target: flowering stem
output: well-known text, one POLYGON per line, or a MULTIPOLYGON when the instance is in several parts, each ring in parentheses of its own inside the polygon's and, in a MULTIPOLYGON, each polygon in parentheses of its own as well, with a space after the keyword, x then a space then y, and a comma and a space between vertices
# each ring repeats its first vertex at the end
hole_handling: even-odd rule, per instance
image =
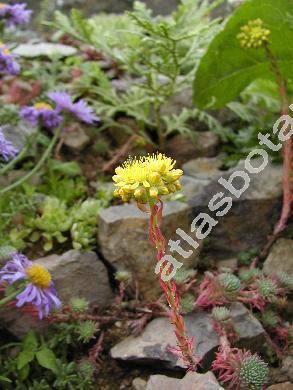
MULTIPOLYGON (((192 340, 189 340, 187 336, 183 317, 180 313, 180 299, 176 283, 172 280, 168 281, 164 281, 160 272, 160 282, 161 286, 164 291, 167 301, 171 309, 171 315, 170 313, 171 321, 175 328, 175 334, 177 339, 177 343, 180 350, 180 355, 190 371, 196 371, 200 359, 193 355, 192 346, 192 340)), ((160 229, 162 217, 163 203, 160 201, 159 205, 150 203, 151 215, 149 229, 149 234, 150 240, 157 250, 157 261, 160 261, 164 257, 165 249, 165 239, 160 229)))
POLYGON ((60 127, 56 129, 54 136, 51 141, 41 158, 32 170, 15 182, 8 186, 0 190, 0 195, 5 193, 17 187, 31 178, 42 166, 48 158, 50 156, 51 152, 55 145, 60 135, 63 126, 61 127, 60 125, 60 127))
MULTIPOLYGON (((286 227, 289 219, 292 213, 293 190, 292 187, 292 176, 293 154, 293 148, 292 141, 291 137, 283 143, 283 156, 284 160, 283 171, 283 205, 282 210, 281 217, 274 230, 274 236, 278 236, 286 227)), ((267 43, 265 47, 268 59, 270 60, 272 69, 274 73, 279 89, 279 93, 281 101, 282 111, 282 115, 287 115, 289 106, 287 94, 287 88, 286 81, 283 76, 278 63, 277 59, 274 54, 271 50, 267 43)), ((288 125, 287 132, 290 130, 288 125)))
POLYGON ((15 299, 17 295, 19 295, 23 290, 23 288, 19 289, 10 294, 4 298, 0 300, 0 307, 6 305, 8 303, 9 303, 15 299))

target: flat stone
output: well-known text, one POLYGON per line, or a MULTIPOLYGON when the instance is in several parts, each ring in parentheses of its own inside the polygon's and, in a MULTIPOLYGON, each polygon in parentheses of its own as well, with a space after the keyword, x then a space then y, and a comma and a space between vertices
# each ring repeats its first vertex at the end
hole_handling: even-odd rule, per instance
MULTIPOLYGON (((148 234, 149 214, 141 212, 135 204, 127 204, 119 206, 113 206, 103 210, 99 213, 98 230, 98 240, 101 251, 106 260, 112 264, 117 270, 128 270, 135 277, 139 284, 140 293, 147 299, 153 299, 157 297, 161 294, 161 288, 156 273, 155 275, 156 254, 155 250, 149 241, 148 234)), ((168 202, 164 205, 163 222, 162 230, 167 240, 171 238, 178 240, 179 237, 175 233, 177 228, 185 229, 189 229, 189 207, 184 203, 175 201, 173 202, 168 202)), ((180 255, 174 255, 179 261, 183 262, 186 269, 193 268, 198 264, 199 248, 187 259, 180 259, 180 255)), ((183 249, 185 243, 181 240, 183 249)), ((190 249, 187 244, 186 249, 190 249)))
POLYGON ((71 46, 59 44, 43 42, 41 43, 32 43, 22 44, 16 47, 13 51, 13 53, 19 56, 27 58, 34 58, 43 56, 51 58, 53 56, 57 56, 66 57, 75 55, 77 53, 77 49, 71 46))
MULTIPOLYGON (((189 203, 193 210, 193 219, 201 213, 206 213, 215 219, 218 223, 212 230, 209 236, 209 245, 208 250, 216 259, 220 258, 224 259, 236 256, 241 252, 246 251, 252 248, 261 249, 265 244, 267 240, 267 236, 272 233, 274 226, 280 215, 282 192, 282 166, 269 163, 263 171, 257 174, 249 174, 250 182, 248 189, 238 199, 233 195, 222 185, 218 181, 219 177, 212 180, 210 184, 204 187, 201 193, 196 195, 189 203), (218 193, 223 193, 223 198, 218 198, 223 200, 224 196, 232 198, 233 202, 232 207, 227 214, 221 217, 216 217, 214 212, 209 210, 208 205, 211 199, 218 193)), ((241 162, 238 166, 227 172, 222 172, 219 176, 227 180, 233 172, 244 170, 244 162, 241 162)), ((233 186, 237 189, 243 188, 244 182, 240 176, 233 180, 233 186)), ((227 206, 226 202, 218 211, 222 210, 227 206)), ((256 160, 252 165, 259 166, 256 160)))
POLYGON ((219 384, 216 379, 212 372, 208 372, 204 374, 200 374, 195 372, 188 372, 183 379, 172 378, 164 375, 152 375, 149 380, 147 384, 146 390, 219 390, 223 389, 219 384))
MULTIPOLYGON (((71 298, 76 297, 80 297, 84 298, 92 305, 104 307, 110 304, 113 298, 113 294, 109 284, 107 271, 104 265, 94 252, 80 252, 75 250, 71 250, 61 255, 53 255, 36 260, 35 262, 47 268, 51 274, 59 297, 64 305, 68 304, 71 298)), ((45 331, 48 325, 47 320, 40 321, 16 309, 12 310, 1 311, 0 318, 0 323, 17 337, 23 337, 29 329, 33 328, 39 332, 45 331)))
MULTIPOLYGON (((168 318, 157 318, 150 322, 139 337, 130 336, 112 348, 111 353, 112 358, 130 362, 149 364, 154 364, 171 369, 179 369, 184 367, 183 363, 175 355, 168 351, 167 346, 176 346, 176 340, 173 327, 168 318)), ((213 360, 214 354, 219 344, 219 340, 218 336, 214 330, 211 316, 206 312, 201 311, 194 313, 188 314, 185 318, 187 333, 189 337, 195 337, 195 349, 196 353, 202 360, 202 366, 207 369, 213 360)), ((231 309, 231 315, 235 330, 239 335, 239 346, 245 348, 255 351, 261 346, 264 341, 264 329, 258 320, 240 303, 233 303, 231 309)))
POLYGON ((207 180, 218 177, 220 173, 221 173, 219 169, 222 164, 220 160, 215 157, 211 158, 205 157, 201 157, 203 158, 198 158, 191 160, 184 164, 182 168, 185 175, 193 177, 198 179, 207 180))
POLYGON ((33 127, 26 122, 25 121, 21 121, 15 126, 9 124, 1 125, 4 134, 6 139, 10 141, 18 150, 22 150, 26 143, 28 138, 29 137, 37 133, 38 129, 35 127, 33 127))
POLYGON ((275 274, 277 272, 284 272, 288 273, 293 278, 293 240, 281 238, 275 243, 271 249, 269 254, 266 260, 265 260, 263 268, 265 273, 269 275, 275 274))
POLYGON ((83 150, 89 143, 90 142, 90 138, 86 133, 82 126, 82 125, 76 123, 69 127, 68 131, 67 131, 63 133, 64 145, 66 145, 71 151, 75 152, 79 152, 83 150))
POLYGON ((186 200, 187 201, 191 200, 195 196, 200 193, 201 193, 205 186, 206 186, 211 182, 208 180, 199 179, 185 175, 181 177, 180 182, 182 186, 182 190, 181 190, 186 200))
POLYGON ((141 378, 135 378, 132 382, 133 390, 146 390, 147 383, 148 382, 141 378))
POLYGON ((284 382, 286 383, 281 383, 275 384, 271 386, 268 387, 267 390, 293 390, 293 383, 289 382, 284 382))

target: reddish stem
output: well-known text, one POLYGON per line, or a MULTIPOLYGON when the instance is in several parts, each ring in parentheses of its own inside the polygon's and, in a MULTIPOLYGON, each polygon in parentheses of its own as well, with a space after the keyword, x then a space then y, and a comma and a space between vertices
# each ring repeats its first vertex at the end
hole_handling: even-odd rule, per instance
MULTIPOLYGON (((200 360, 199 358, 193 355, 193 347, 192 349, 193 340, 190 340, 187 336, 183 317, 180 313, 180 298, 176 283, 172 280, 165 282, 162 278, 161 271, 159 275, 161 286, 165 294, 168 303, 171 309, 170 315, 171 321, 175 328, 175 333, 179 350, 170 349, 182 358, 190 371, 196 371, 198 365, 200 360)), ((149 236, 150 240, 157 250, 157 260, 158 262, 164 257, 166 245, 166 241, 160 229, 162 221, 163 202, 159 201, 159 203, 151 206, 151 214, 149 228, 149 236)))

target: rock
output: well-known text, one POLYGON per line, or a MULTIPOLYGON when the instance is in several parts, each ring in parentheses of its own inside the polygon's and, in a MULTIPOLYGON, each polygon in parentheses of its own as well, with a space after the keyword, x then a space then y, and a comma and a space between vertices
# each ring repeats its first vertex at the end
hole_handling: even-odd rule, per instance
MULTIPOLYGON (((111 354, 112 358, 130 362, 149 364, 154 364, 172 369, 179 369, 184 367, 181 361, 173 354, 167 350, 167 346, 176 346, 176 339, 174 334, 174 330, 168 318, 156 318, 147 325, 142 334, 137 337, 131 336, 119 343, 111 349, 111 354)), ((213 359, 214 353, 219 343, 219 339, 213 327, 211 317, 207 312, 199 311, 199 312, 188 314, 185 318, 188 337, 195 337, 195 349, 196 353, 202 360, 202 366, 208 369, 213 359)), ((240 303, 234 303, 231 308, 231 315, 234 326, 239 335, 239 346, 255 351, 261 346, 264 341, 264 329, 258 320, 240 303)))
POLYGON ((208 372, 204 374, 200 374, 195 372, 188 372, 183 379, 179 379, 168 377, 164 375, 152 375, 149 380, 147 384, 146 390, 219 390, 223 389, 219 384, 216 379, 212 372, 208 372))
POLYGON ((36 260, 38 263, 46 267, 51 273, 59 296, 63 303, 67 303, 73 297, 81 297, 86 299, 90 304, 102 307, 109 305, 112 301, 113 295, 110 287, 106 268, 102 262, 94 252, 80 252, 76 250, 70 250, 61 256, 53 255, 36 260))
POLYGON ((263 268, 265 273, 269 275, 273 274, 277 272, 284 272, 288 273, 293 278, 293 240, 281 238, 275 243, 271 249, 269 254, 266 260, 265 260, 263 268))
POLYGON ((193 178, 193 177, 183 175, 185 176, 181 177, 180 182, 182 186, 182 190, 181 190, 186 200, 187 201, 191 200, 196 195, 200 193, 207 184, 209 184, 209 181, 200 179, 193 178))
POLYGON ((185 107, 190 109, 194 108, 193 101, 193 92, 192 88, 187 88, 172 96, 168 102, 164 105, 163 106, 161 110, 161 114, 162 116, 166 116, 179 115, 185 107))
MULTIPOLYGON (((257 174, 249 174, 250 180, 249 186, 245 192, 238 198, 233 195, 222 185, 218 181, 219 178, 213 179, 210 184, 204 187, 201 193, 196 195, 189 203, 193 210, 192 214, 193 218, 197 217, 200 213, 206 213, 215 219, 218 223, 213 228, 209 236, 209 245, 207 249, 209 253, 217 259, 221 258, 223 259, 238 256, 239 252, 246 251, 252 248, 260 249, 265 245, 268 235, 272 233, 273 227, 279 218, 281 205, 282 187, 282 166, 269 163, 263 171, 257 174), (215 212, 209 210, 208 205, 211 199, 217 194, 222 192, 224 196, 234 199, 232 207, 226 215, 217 217, 215 216, 215 212)), ((238 166, 227 172, 223 172, 220 177, 228 180, 233 172, 245 170, 243 161, 238 166)), ((238 177, 233 180, 233 186, 237 189, 243 188, 244 182, 243 178, 238 177)), ((227 206, 226 202, 218 211, 223 210, 227 206)), ((259 166, 257 160, 253 162, 253 166, 259 166)), ((219 198, 216 203, 220 201, 219 198)))
POLYGON ((65 132, 63 133, 64 145, 65 145, 74 152, 79 152, 83 150, 89 143, 90 142, 90 138, 86 133, 81 124, 75 123, 65 132))
POLYGON ((135 378, 132 382, 132 384, 133 390, 146 390, 147 383, 148 382, 141 378, 135 378))
POLYGON ((50 58, 53 56, 66 57, 75 55, 77 53, 77 49, 71 46, 59 44, 43 42, 41 43, 33 43, 21 44, 14 49, 13 52, 16 55, 27 58, 46 57, 50 58))
POLYGON ((34 134, 36 134, 38 130, 37 128, 33 127, 26 122, 25 121, 21 121, 15 126, 9 124, 1 125, 1 127, 5 136, 18 150, 22 150, 26 143, 28 138, 34 134))
POLYGON ((283 375, 286 376, 287 380, 293 382, 293 356, 291 355, 292 356, 288 356, 282 361, 282 365, 280 370, 283 375))
POLYGON ((281 383, 273 385, 268 387, 267 390, 293 390, 293 383, 289 382, 284 382, 286 383, 281 383))
MULTIPOLYGON (((109 305, 112 301, 113 295, 109 285, 107 271, 104 265, 94 252, 87 252, 83 253, 75 250, 71 250, 61 255, 53 255, 36 260, 35 262, 44 266, 50 271, 59 297, 65 306, 72 297, 82 297, 89 301, 90 305, 95 305, 102 307, 109 305)), ((20 311, 10 309, 9 311, 1 312, 0 322, 12 333, 18 337, 23 337, 29 329, 33 328, 41 333, 47 328, 48 324, 45 320, 39 321, 33 318, 29 314, 24 314, 20 311)))
POLYGON ((177 160, 178 163, 181 164, 192 159, 200 157, 212 157, 216 155, 217 148, 219 144, 219 137, 215 134, 211 132, 208 131, 204 132, 195 132, 195 139, 194 143, 190 138, 183 137, 182 135, 177 135, 172 138, 167 142, 166 149, 166 154, 167 154, 177 160))
POLYGON ((238 262, 237 258, 228 258, 230 259, 225 259, 217 262, 217 267, 219 271, 225 269, 229 268, 229 269, 233 270, 233 271, 237 269, 238 262))
POLYGON ((189 161, 182 166, 183 172, 184 170, 185 175, 193 177, 198 179, 205 180, 209 180, 217 177, 221 173, 219 169, 222 164, 219 159, 215 157, 211 158, 205 157, 200 157, 202 158, 197 158, 189 161))
MULTIPOLYGON (((139 284, 141 294, 147 299, 153 299, 162 293, 157 276, 154 271, 156 260, 156 252, 149 241, 148 236, 148 230, 149 214, 141 212, 135 204, 127 204, 119 206, 115 206, 102 210, 99 215, 98 230, 98 240, 101 251, 106 260, 112 264, 117 269, 130 271, 135 277, 139 284)), ((167 240, 178 237, 175 232, 177 228, 185 229, 189 228, 189 208, 185 203, 175 201, 173 202, 168 202, 164 205, 163 232, 167 240)), ((183 259, 185 269, 194 268, 198 262, 199 250, 196 250, 187 260, 183 259)))

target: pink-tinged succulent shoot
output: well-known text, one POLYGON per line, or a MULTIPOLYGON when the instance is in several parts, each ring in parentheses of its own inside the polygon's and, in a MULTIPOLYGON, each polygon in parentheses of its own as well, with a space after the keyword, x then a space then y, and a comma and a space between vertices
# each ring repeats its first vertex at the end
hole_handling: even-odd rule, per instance
POLYGON ((206 272, 205 276, 199 288, 200 294, 195 302, 195 306, 205 308, 213 306, 225 304, 236 300, 240 292, 241 288, 241 283, 238 277, 232 274, 228 273, 223 273, 216 276, 209 272, 206 272))
POLYGON ((49 315, 50 311, 55 308, 57 309, 61 307, 61 303, 58 297, 50 274, 46 268, 30 261, 22 254, 14 252, 11 256, 11 258, 0 271, 0 283, 4 285, 7 284, 12 285, 17 284, 20 291, 14 298, 16 299, 16 307, 20 308, 27 303, 36 307, 38 311, 40 319, 49 315))
POLYGON ((233 390, 243 388, 253 390, 260 390, 264 389, 264 386, 267 381, 268 373, 268 366, 259 356, 248 351, 243 351, 237 348, 232 348, 228 346, 222 346, 216 354, 216 358, 212 364, 212 370, 218 373, 218 377, 221 382, 227 385, 227 388, 233 390))
POLYGON ((19 151, 15 148, 11 142, 6 139, 1 128, 0 129, 0 156, 6 161, 7 161, 12 158, 13 158, 17 155, 19 151))
POLYGON ((3 19, 5 20, 7 26, 15 26, 25 24, 29 22, 32 12, 31 10, 26 9, 27 5, 26 3, 20 3, 12 5, 8 4, 0 3, 0 20, 3 19))

